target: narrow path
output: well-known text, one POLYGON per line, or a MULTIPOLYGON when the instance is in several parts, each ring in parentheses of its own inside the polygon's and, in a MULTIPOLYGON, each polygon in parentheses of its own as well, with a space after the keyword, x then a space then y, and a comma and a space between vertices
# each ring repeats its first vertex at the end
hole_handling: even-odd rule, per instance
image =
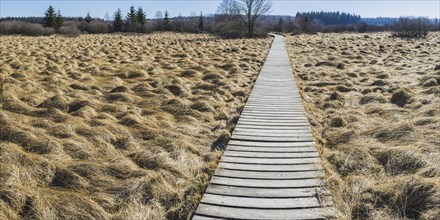
POLYGON ((328 191, 324 187, 324 177, 319 157, 301 99, 292 72, 290 63, 284 41, 283 36, 276 36, 264 65, 262 69, 218 167, 192 219, 216 219, 220 218, 235 219, 322 219, 329 215, 332 208, 331 198, 328 191))

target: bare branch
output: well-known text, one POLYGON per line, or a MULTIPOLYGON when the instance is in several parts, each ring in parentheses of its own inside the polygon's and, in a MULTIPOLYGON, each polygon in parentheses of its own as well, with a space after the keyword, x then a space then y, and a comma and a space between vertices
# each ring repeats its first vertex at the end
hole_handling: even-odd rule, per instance
POLYGON ((270 11, 272 6, 271 2, 268 0, 234 0, 235 4, 234 5, 240 13, 243 20, 246 24, 248 31, 248 33, 249 37, 253 37, 254 33, 255 26, 259 18, 270 11))

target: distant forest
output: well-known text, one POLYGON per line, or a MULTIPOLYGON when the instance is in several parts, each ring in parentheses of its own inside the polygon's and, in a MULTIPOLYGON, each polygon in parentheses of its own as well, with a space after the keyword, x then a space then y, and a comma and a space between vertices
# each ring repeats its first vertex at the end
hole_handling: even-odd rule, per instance
POLYGON ((370 25, 382 26, 385 25, 391 25, 398 21, 398 18, 386 17, 378 17, 376 18, 362 18, 361 20, 366 23, 370 25))
MULTIPOLYGON (((32 16, 34 17, 10 17, 0 18, 0 21, 11 21, 13 20, 27 22, 33 23, 44 24, 44 17, 38 17, 32 16)), ((63 16, 64 21, 75 21, 80 20, 83 18, 81 17, 65 17, 63 16)), ((102 19, 98 19, 99 20, 103 20, 102 19)), ((96 21, 97 19, 95 18, 96 21)))
POLYGON ((348 13, 332 12, 326 12, 323 11, 319 12, 313 12, 299 13, 299 11, 296 15, 296 18, 300 18, 304 20, 308 20, 311 21, 316 20, 324 24, 325 25, 330 25, 349 24, 353 24, 361 22, 361 16, 353 14, 348 13))

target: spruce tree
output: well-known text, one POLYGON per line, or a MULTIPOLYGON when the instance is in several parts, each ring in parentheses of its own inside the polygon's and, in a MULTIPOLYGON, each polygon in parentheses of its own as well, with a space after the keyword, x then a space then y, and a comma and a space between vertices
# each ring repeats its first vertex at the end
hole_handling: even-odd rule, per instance
POLYGON ((129 25, 133 24, 137 22, 137 18, 136 9, 135 11, 134 6, 131 6, 128 13, 127 14, 126 19, 126 23, 129 25))
POLYGON ((87 23, 89 23, 93 20, 92 17, 91 18, 89 11, 84 19, 87 23))
POLYGON ((139 7, 136 14, 137 21, 140 25, 144 26, 147 22, 146 14, 141 7, 139 7))
POLYGON ((122 13, 120 9, 119 9, 115 12, 114 17, 113 26, 115 31, 118 32, 123 31, 123 24, 122 13))
POLYGON ((163 20, 164 24, 164 28, 166 31, 170 31, 171 29, 171 19, 170 19, 168 11, 165 11, 165 14, 163 20))
POLYGON ((53 7, 50 5, 46 12, 45 11, 44 23, 46 27, 53 27, 55 23, 56 13, 53 7))
POLYGON ((200 14, 198 28, 200 31, 204 31, 205 30, 204 19, 203 13, 201 12, 200 14))
POLYGON ((62 26, 64 22, 64 18, 62 16, 60 11, 58 9, 58 12, 56 13, 54 25, 53 27, 56 29, 59 29, 61 26, 62 28, 62 26))

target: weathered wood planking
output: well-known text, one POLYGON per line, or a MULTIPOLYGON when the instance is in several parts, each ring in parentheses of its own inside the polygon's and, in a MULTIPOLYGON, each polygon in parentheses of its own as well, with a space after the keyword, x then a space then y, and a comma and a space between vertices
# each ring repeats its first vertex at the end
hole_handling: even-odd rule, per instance
POLYGON ((305 111, 293 75, 282 36, 276 36, 269 54, 234 130, 225 152, 192 219, 324 219, 331 215, 333 208, 329 191, 325 187, 324 175, 320 162, 319 156, 305 111))

